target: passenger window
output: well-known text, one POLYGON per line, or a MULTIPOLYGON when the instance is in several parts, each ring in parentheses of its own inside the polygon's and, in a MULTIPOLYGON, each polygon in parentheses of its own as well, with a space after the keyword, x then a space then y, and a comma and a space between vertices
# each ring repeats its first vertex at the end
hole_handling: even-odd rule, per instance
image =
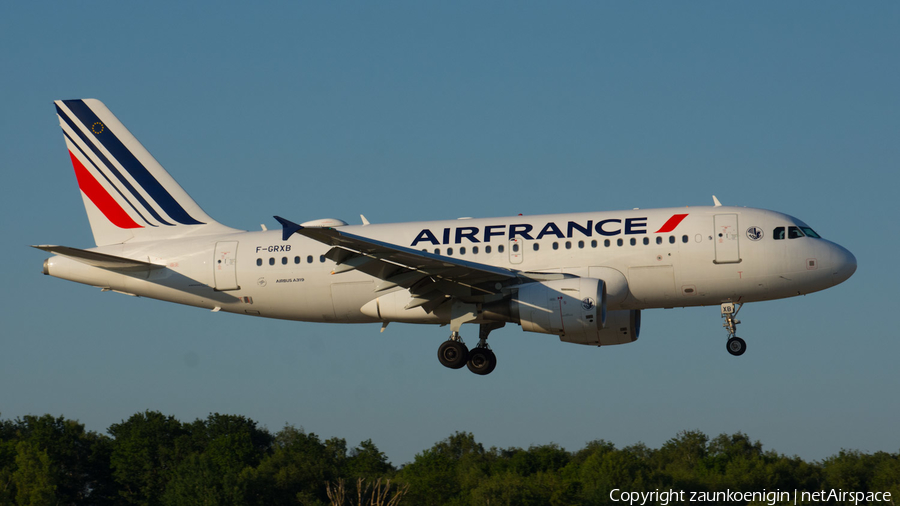
POLYGON ((447 256, 452 256, 453 254, 453 248, 447 248, 447 256))
POLYGON ((800 228, 795 226, 792 226, 788 227, 788 238, 791 239, 799 238, 804 236, 803 232, 799 229, 800 228))
POLYGON ((478 246, 474 246, 472 249, 472 253, 474 254, 478 254, 479 250, 478 246))
POLYGON ((503 245, 499 245, 498 247, 498 251, 499 253, 503 253, 505 248, 504 247, 503 245))
POLYGON ((275 260, 274 258, 270 258, 269 261, 269 265, 271 266, 275 265, 275 260))
POLYGON ((682 241, 683 243, 687 243, 688 241, 688 237, 687 235, 683 235, 682 237, 682 241))
POLYGON ((558 250, 559 248, 559 244, 556 242, 555 241, 552 245, 552 247, 554 250, 558 250))
POLYGON ((674 236, 669 236, 669 243, 671 244, 675 244, 676 241, 674 236))
POLYGON ((649 238, 645 237, 643 239, 643 244, 645 245, 649 245, 649 238))
POLYGON ((294 262, 295 264, 299 264, 301 263, 301 259, 300 256, 295 256, 294 258, 294 262))
POLYGON ((571 249, 572 245, 570 241, 566 241, 565 245, 566 249, 571 249))
POLYGON ((785 238, 785 227, 776 227, 773 232, 773 236, 775 240, 781 240, 785 238))
POLYGON ((624 242, 623 239, 619 238, 618 240, 617 238, 617 245, 619 246, 623 246, 624 242))
POLYGON ((327 258, 323 255, 321 255, 320 258, 320 262, 324 263, 326 259, 327 258))
POLYGON ((313 256, 311 255, 310 254, 307 258, 307 263, 313 263, 313 256))
POLYGON ((584 241, 579 241, 578 244, 579 249, 583 249, 585 244, 584 241))
POLYGON ((598 244, 597 240, 592 240, 591 242, 591 246, 592 248, 596 248, 598 245, 598 244))
POLYGON ((486 254, 490 254, 492 250, 491 246, 487 245, 489 246, 485 246, 485 252, 486 254))
POLYGON ((288 261, 288 259, 287 257, 283 257, 282 259, 282 263, 283 265, 287 265, 288 261))
POLYGON ((605 239, 607 240, 604 240, 604 246, 606 247, 610 247, 611 245, 611 243, 609 239, 605 239))
POLYGON ((460 247, 459 253, 461 254, 459 255, 463 255, 467 252, 466 251, 465 247, 460 247))
POLYGON ((635 238, 631 238, 630 241, 630 245, 634 246, 635 244, 636 246, 636 240, 635 238))
POLYGON ((540 246, 539 243, 535 242, 534 244, 533 242, 533 249, 534 251, 538 251, 540 246))
POLYGON ((257 266, 262 266, 263 264, 263 260, 260 258, 258 258, 256 264, 257 262, 257 266))
POLYGON ((661 236, 657 236, 656 239, 656 243, 657 245, 661 245, 663 242, 662 238, 661 236))
POLYGON ((512 246, 513 253, 514 252, 518 252, 519 250, 519 245, 518 243, 514 243, 512 246))
POLYGON ((434 251, 434 254, 438 255, 442 254, 439 252, 442 251, 438 248, 437 247, 434 251))

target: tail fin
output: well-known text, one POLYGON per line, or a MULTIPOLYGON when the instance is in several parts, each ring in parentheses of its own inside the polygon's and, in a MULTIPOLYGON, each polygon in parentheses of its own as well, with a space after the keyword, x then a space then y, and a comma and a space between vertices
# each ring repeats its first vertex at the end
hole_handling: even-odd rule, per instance
POLYGON ((57 112, 97 246, 136 241, 166 239, 198 234, 225 232, 233 230, 220 224, 207 215, 100 100, 91 99, 55 101, 57 112))

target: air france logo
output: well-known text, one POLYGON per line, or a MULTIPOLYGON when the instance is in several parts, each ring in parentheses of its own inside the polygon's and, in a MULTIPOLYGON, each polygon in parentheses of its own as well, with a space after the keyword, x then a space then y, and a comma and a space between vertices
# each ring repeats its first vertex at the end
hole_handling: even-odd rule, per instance
POLYGON ((585 297, 582 301, 582 306, 584 310, 591 310, 595 305, 595 304, 594 300, 590 297, 585 297))
MULTIPOLYGON (((537 223, 517 223, 498 225, 451 227, 440 230, 422 229, 411 243, 412 248, 422 243, 437 245, 460 244, 465 241, 471 243, 491 243, 493 238, 510 241, 520 238, 524 240, 540 240, 546 237, 554 237, 560 239, 579 237, 590 237, 594 234, 606 237, 625 235, 648 234, 648 217, 632 217, 628 218, 613 218, 596 221, 588 220, 583 222, 573 221, 557 223, 553 222, 537 223)), ((689 214, 674 214, 655 233, 671 233, 689 214)))
POLYGON ((749 239, 753 241, 757 241, 763 238, 764 234, 763 230, 759 227, 755 226, 751 226, 751 227, 747 229, 746 234, 749 239))

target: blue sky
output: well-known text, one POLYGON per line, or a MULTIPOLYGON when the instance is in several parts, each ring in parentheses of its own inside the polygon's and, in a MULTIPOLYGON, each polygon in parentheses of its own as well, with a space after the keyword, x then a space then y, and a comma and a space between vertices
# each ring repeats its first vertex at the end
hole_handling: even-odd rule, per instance
POLYGON ((818 460, 848 447, 868 452, 900 450, 897 358, 900 354, 895 305, 900 137, 900 5, 887 2, 752 3, 510 2, 244 3, 240 2, 124 4, 7 2, 0 6, 0 89, 6 99, 0 117, 4 262, 0 348, 0 412, 4 418, 47 413, 75 418, 98 432, 140 410, 155 409, 187 421, 215 412, 246 415, 275 431, 287 423, 353 444, 369 437, 398 465, 455 431, 471 431, 485 445, 507 447, 555 442, 573 451, 594 439, 659 446, 682 429, 699 429, 711 435, 743 431, 779 452, 818 460), (749 351, 739 359, 726 354, 718 307, 646 311, 639 342, 600 349, 577 346, 508 326, 491 336, 500 364, 488 378, 442 368, 435 357, 446 328, 393 324, 381 335, 377 325, 345 326, 253 319, 118 295, 40 275, 44 255, 27 244, 94 245, 51 101, 72 98, 100 98, 211 216, 231 226, 254 230, 277 214, 299 221, 328 217, 385 222, 711 204, 713 193, 725 204, 774 209, 796 216, 856 254, 860 268, 850 280, 823 293, 744 306, 740 331, 749 351))

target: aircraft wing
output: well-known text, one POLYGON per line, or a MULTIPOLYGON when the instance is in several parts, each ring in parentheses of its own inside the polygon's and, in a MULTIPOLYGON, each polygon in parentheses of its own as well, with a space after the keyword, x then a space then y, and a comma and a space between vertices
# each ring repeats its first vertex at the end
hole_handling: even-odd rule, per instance
POLYGON ((521 272, 434 254, 344 232, 334 228, 316 228, 304 227, 283 218, 274 216, 283 225, 283 240, 297 233, 333 247, 324 255, 338 264, 333 273, 337 274, 355 269, 382 280, 375 291, 385 290, 398 286, 409 289, 413 296, 408 308, 422 306, 426 311, 430 311, 449 297, 458 297, 464 300, 477 300, 483 296, 499 293, 501 287, 519 281, 521 272))

